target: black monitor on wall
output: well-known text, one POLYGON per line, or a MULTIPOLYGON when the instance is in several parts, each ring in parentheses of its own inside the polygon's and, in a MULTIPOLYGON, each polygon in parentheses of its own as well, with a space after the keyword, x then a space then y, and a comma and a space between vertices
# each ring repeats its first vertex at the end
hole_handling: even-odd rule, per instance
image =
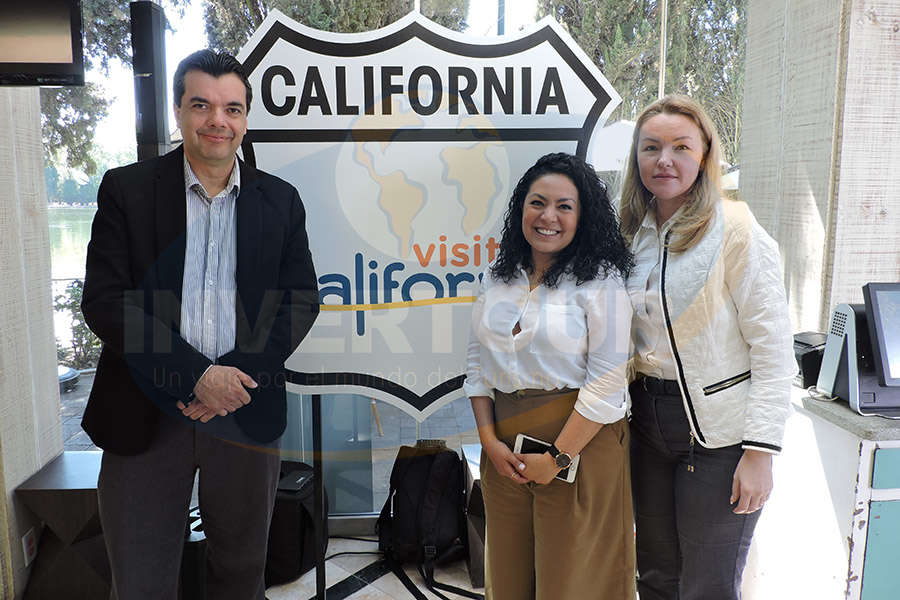
POLYGON ((869 283, 864 286, 863 290, 874 365, 880 385, 900 387, 900 283, 869 283))
POLYGON ((84 85, 84 65, 83 58, 81 0, 0 0, 0 85, 84 85))

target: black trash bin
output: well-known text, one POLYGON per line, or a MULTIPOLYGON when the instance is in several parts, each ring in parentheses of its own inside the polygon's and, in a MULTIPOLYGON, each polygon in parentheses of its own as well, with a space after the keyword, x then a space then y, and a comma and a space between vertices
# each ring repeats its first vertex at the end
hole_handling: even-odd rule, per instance
POLYGON ((327 494, 324 502, 325 514, 321 516, 323 523, 323 545, 318 556, 315 550, 314 511, 314 480, 313 467, 302 462, 290 461, 282 461, 280 479, 269 533, 265 577, 266 587, 290 582, 295 580, 315 566, 319 556, 324 556, 328 544, 327 521, 327 494))

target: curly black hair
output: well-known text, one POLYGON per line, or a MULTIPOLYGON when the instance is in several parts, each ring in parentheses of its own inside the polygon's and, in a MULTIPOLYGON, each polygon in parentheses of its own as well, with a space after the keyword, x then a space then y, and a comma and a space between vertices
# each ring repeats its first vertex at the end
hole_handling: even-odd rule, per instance
POLYGON ((550 287, 556 287, 562 274, 573 274, 578 285, 602 275, 605 279, 613 270, 625 279, 633 268, 633 258, 620 232, 617 216, 609 201, 604 183, 584 160, 568 153, 552 153, 541 157, 524 174, 514 189, 505 214, 498 256, 490 269, 493 276, 507 283, 515 278, 520 267, 529 271, 533 269, 532 250, 523 233, 522 222, 524 201, 534 181, 547 174, 560 174, 569 178, 577 188, 581 211, 575 235, 571 243, 558 253, 551 267, 543 274, 542 283, 550 287))

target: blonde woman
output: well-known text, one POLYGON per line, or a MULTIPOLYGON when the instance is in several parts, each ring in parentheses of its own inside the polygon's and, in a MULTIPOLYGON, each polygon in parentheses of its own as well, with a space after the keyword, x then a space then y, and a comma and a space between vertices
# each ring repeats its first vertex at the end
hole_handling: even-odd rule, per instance
POLYGON ((620 207, 622 233, 635 256, 635 267, 626 284, 634 311, 632 326, 635 377, 629 387, 632 405, 631 464, 637 538, 638 590, 641 600, 727 600, 740 598, 741 579, 753 530, 772 489, 772 456, 780 451, 789 404, 790 383, 795 367, 789 318, 777 245, 756 221, 745 203, 722 199, 720 187, 720 144, 714 125, 701 106, 686 96, 668 96, 648 106, 637 119, 620 207))

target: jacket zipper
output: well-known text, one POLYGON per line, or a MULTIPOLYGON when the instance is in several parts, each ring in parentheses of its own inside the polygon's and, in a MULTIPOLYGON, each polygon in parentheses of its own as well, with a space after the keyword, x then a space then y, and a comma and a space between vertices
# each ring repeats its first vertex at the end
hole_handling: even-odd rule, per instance
POLYGON ((682 363, 678 353, 666 300, 665 285, 665 272, 667 264, 668 250, 668 245, 671 234, 671 229, 666 233, 663 244, 660 274, 660 300, 668 335, 670 347, 675 361, 678 374, 678 381, 681 388, 683 400, 688 410, 688 418, 691 429, 692 450, 694 437, 701 442, 705 442, 705 438, 700 430, 685 378, 682 363))
POLYGON ((695 440, 694 436, 693 431, 690 431, 689 463, 687 468, 688 472, 695 472, 694 461, 694 452, 695 440))
POLYGON ((703 388, 704 394, 709 395, 722 391, 751 378, 751 372, 749 369, 748 371, 721 381, 710 385, 703 388))

